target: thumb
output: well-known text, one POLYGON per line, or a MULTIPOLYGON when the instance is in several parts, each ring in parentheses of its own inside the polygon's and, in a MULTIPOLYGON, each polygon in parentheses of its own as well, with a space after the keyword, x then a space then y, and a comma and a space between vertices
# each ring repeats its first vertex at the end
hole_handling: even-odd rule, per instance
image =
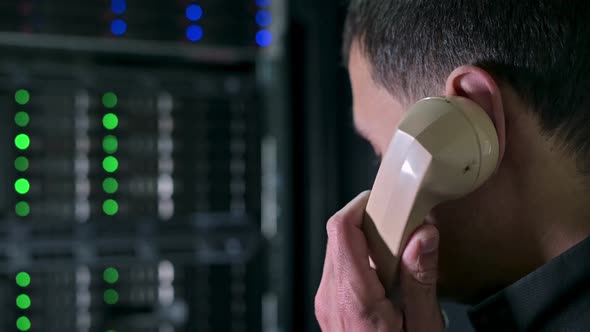
POLYGON ((400 277, 400 293, 405 319, 405 331, 442 331, 444 327, 443 319, 438 302, 436 288, 438 277, 438 261, 439 233, 435 226, 429 225, 423 225, 413 234, 402 255, 400 277))

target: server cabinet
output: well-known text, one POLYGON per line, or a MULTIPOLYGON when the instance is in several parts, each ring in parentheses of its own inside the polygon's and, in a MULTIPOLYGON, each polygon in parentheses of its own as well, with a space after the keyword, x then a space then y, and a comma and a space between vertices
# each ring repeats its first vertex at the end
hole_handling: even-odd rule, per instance
POLYGON ((276 76, 263 78, 262 72, 281 69, 281 1, 261 0, 138 1, 134 0, 82 1, 65 0, 39 1, 11 0, 0 3, 0 164, 0 330, 5 331, 244 331, 278 330, 289 311, 285 285, 268 276, 286 276, 289 247, 279 240, 289 220, 271 212, 285 202, 286 187, 277 188, 278 179, 288 176, 280 167, 276 144, 286 148, 280 127, 285 105, 269 98, 284 91, 276 76))

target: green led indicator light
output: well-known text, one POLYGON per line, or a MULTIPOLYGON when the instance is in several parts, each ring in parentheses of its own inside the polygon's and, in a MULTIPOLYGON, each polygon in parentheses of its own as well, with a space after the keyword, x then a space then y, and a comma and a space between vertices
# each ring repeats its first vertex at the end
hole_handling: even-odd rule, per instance
POLYGON ((117 291, 113 289, 106 289, 108 290, 104 291, 103 298, 105 303, 112 305, 117 303, 119 299, 119 295, 117 291))
POLYGON ((16 281, 17 285, 24 288, 25 287, 29 286, 31 281, 30 275, 26 272, 21 272, 16 275, 16 281))
POLYGON ((109 194, 113 194, 117 192, 118 188, 118 182, 116 179, 112 178, 109 177, 104 180, 103 181, 102 185, 105 192, 109 194))
POLYGON ((15 96, 15 100, 18 104, 22 105, 26 105, 30 100, 30 92, 24 89, 19 89, 21 90, 16 91, 15 96))
POLYGON ((30 145, 30 139, 28 135, 24 134, 20 134, 15 137, 14 142, 16 147, 21 150, 26 150, 30 145))
POLYGON ((28 113, 24 112, 21 111, 16 114, 14 119, 16 124, 20 127, 25 127, 29 124, 30 120, 28 113))
POLYGON ((103 206, 103 212, 108 215, 110 216, 114 216, 118 212, 119 208, 118 204, 115 200, 111 199, 107 199, 109 200, 104 201, 103 206))
POLYGON ((25 217, 29 215, 30 213, 30 207, 28 203, 23 201, 19 202, 15 205, 15 213, 20 217, 25 217))
POLYGON ((116 171, 117 171, 119 165, 118 161, 115 157, 111 156, 108 156, 103 159, 103 169, 107 172, 112 173, 116 171))
POLYGON ((19 171, 19 172, 23 172, 29 169, 29 161, 26 157, 22 156, 15 158, 14 165, 15 169, 19 171))
POLYGON ((103 273, 103 277, 104 281, 110 284, 113 284, 117 282, 119 278, 119 274, 117 269, 110 267, 106 269, 105 269, 103 273))
POLYGON ((108 330, 105 332, 117 332, 114 330, 108 330))
POLYGON ((102 144, 103 148, 104 151, 109 154, 112 154, 116 152, 118 148, 118 141, 116 137, 111 135, 107 135, 109 136, 104 137, 102 144))
POLYGON ((107 113, 109 114, 104 115, 102 120, 103 124, 104 127, 109 130, 113 130, 118 127, 119 121, 117 115, 116 115, 112 113, 107 113))
POLYGON ((108 92, 104 94, 102 98, 103 105, 107 108, 111 109, 115 107, 117 107, 116 106, 118 102, 118 98, 116 94, 112 92, 108 92))
POLYGON ((29 308, 31 305, 31 301, 29 296, 25 294, 20 294, 16 299, 16 303, 17 307, 24 310, 29 308))
POLYGON ((16 325, 19 331, 28 331, 31 327, 31 323, 28 317, 24 316, 22 316, 16 320, 16 325))
POLYGON ((28 193, 30 189, 30 184, 28 180, 23 178, 20 178, 15 182, 14 187, 17 193, 22 194, 24 194, 23 195, 28 193))

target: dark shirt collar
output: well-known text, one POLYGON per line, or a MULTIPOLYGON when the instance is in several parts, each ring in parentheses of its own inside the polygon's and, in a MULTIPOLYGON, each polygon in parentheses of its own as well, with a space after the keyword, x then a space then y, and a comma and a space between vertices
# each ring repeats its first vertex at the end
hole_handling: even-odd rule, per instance
MULTIPOLYGON (((543 329, 552 322, 558 322, 566 318, 570 320, 581 316, 581 307, 587 310, 590 299, 590 237, 589 237, 535 271, 503 290, 483 301, 468 312, 469 317, 476 331, 535 331, 543 329), (576 309, 577 302, 581 304, 576 309)), ((568 322, 572 324, 576 322, 568 322)))

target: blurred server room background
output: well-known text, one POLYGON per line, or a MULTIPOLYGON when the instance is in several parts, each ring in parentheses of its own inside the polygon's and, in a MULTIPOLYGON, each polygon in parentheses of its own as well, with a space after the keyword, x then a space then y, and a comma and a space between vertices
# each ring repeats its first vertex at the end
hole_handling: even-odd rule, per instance
POLYGON ((357 193, 370 187, 377 165, 367 144, 353 133, 348 77, 340 59, 341 32, 346 8, 346 0, 4 0, 0 2, 0 140, 0 267, 0 331, 178 332, 183 331, 317 331, 312 302, 321 276, 326 237, 325 221, 357 193))

